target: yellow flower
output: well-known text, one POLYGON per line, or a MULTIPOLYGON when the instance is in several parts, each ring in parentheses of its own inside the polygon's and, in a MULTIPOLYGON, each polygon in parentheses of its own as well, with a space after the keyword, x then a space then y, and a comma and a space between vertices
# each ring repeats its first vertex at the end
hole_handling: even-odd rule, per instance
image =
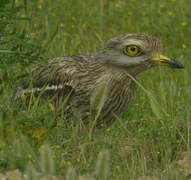
POLYGON ((32 157, 31 153, 30 155, 29 153, 27 156, 28 159, 31 159, 32 157))
POLYGON ((71 166, 72 165, 70 161, 68 161, 67 164, 69 166, 71 166))
POLYGON ((187 23, 186 22, 182 22, 181 25, 182 27, 186 27, 187 25, 187 23))
POLYGON ((61 22, 60 27, 64 27, 64 24, 62 23, 61 22))
POLYGON ((36 29, 38 26, 38 24, 35 23, 34 26, 36 29))
POLYGON ((118 165, 116 165, 116 168, 119 173, 120 171, 120 166, 118 165))
POLYGON ((168 13, 168 16, 172 16, 173 14, 172 10, 171 12, 170 10, 168 13))
POLYGON ((38 6, 39 9, 42 9, 42 5, 40 3, 38 6))
POLYGON ((23 101, 25 101, 27 97, 23 92, 21 95, 22 96, 20 96, 23 101))
POLYGON ((106 129, 107 132, 111 132, 110 131, 109 127, 108 129, 106 129))
POLYGON ((147 3, 143 3, 143 7, 147 7, 147 3))
POLYGON ((31 36, 32 38, 35 37, 35 33, 31 33, 31 36))
POLYGON ((85 111, 86 115, 91 115, 91 112, 86 112, 85 111))
POLYGON ((25 14, 21 14, 21 17, 24 18, 26 17, 25 14))
POLYGON ((51 110, 51 111, 55 111, 55 108, 53 104, 49 103, 49 105, 48 105, 51 110))
POLYGON ((61 123, 60 122, 58 123, 57 124, 58 129, 60 126, 61 128, 61 123))
POLYGON ((116 8, 120 8, 120 6, 117 2, 115 5, 116 8))
POLYGON ((56 159, 56 155, 52 155, 52 158, 55 159, 56 159))
POLYGON ((39 129, 34 131, 32 135, 33 138, 38 138, 36 139, 41 140, 41 138, 44 134, 45 133, 45 129, 41 128, 39 129))
POLYGON ((2 146, 2 148, 6 146, 6 144, 5 143, 1 143, 0 146, 1 148, 2 146))
POLYGON ((182 48, 185 49, 186 47, 186 45, 184 44, 182 44, 182 48))

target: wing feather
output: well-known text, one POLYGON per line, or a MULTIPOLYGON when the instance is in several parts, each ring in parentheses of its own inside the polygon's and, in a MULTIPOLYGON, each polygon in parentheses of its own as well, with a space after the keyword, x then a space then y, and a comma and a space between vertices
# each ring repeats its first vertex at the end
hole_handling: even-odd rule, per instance
POLYGON ((50 93, 50 92, 54 93, 57 91, 68 89, 75 89, 76 83, 77 81, 74 79, 77 78, 78 70, 78 62, 76 62, 76 60, 71 57, 62 57, 51 60, 48 64, 48 66, 44 66, 40 65, 36 67, 31 70, 30 75, 32 83, 31 82, 27 82, 23 87, 19 87, 15 93, 13 97, 14 100, 20 98, 22 94, 30 94, 32 93, 37 94, 43 90, 43 94, 50 93))

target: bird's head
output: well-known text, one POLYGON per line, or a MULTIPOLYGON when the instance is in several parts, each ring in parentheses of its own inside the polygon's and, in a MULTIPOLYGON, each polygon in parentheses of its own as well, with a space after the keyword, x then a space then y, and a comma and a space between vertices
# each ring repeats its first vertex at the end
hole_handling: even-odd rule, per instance
POLYGON ((105 63, 113 67, 119 67, 128 70, 133 73, 136 74, 143 71, 155 66, 167 66, 173 68, 184 68, 184 66, 180 63, 176 61, 161 54, 162 49, 162 45, 160 40, 151 36, 147 35, 131 34, 124 34, 116 37, 110 40, 106 45, 102 52, 104 56, 105 63))

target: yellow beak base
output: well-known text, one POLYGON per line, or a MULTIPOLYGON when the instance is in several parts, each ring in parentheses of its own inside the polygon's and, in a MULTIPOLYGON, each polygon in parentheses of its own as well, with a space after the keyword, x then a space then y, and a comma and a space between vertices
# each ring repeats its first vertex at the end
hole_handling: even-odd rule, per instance
POLYGON ((151 58, 150 61, 159 65, 160 66, 167 66, 173 68, 184 68, 183 64, 182 64, 179 62, 169 58, 163 55, 158 55, 158 56, 151 58))

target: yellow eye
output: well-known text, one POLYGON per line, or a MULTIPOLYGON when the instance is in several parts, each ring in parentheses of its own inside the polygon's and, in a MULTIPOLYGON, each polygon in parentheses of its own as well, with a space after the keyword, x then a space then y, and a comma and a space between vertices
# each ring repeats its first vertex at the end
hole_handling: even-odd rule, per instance
POLYGON ((130 46, 126 46, 124 50, 124 53, 128 55, 129 56, 136 56, 140 54, 140 52, 141 52, 139 47, 135 45, 128 45, 130 46))

